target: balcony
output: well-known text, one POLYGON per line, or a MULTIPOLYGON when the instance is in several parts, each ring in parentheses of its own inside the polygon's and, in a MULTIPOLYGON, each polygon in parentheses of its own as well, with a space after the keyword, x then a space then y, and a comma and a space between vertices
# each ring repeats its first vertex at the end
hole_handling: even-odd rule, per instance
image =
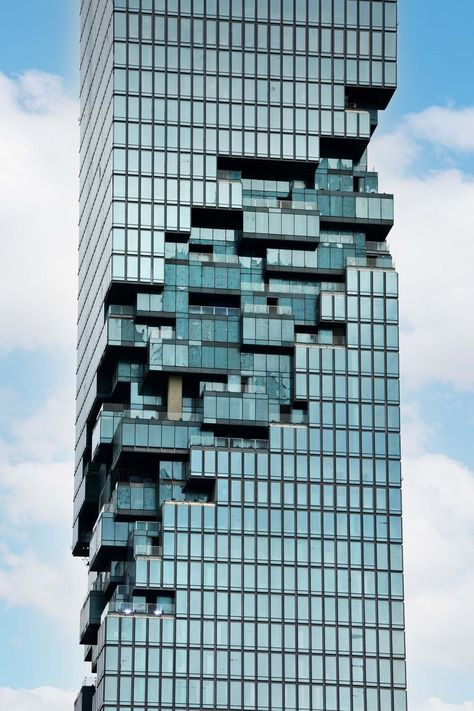
POLYGON ((80 644, 89 645, 97 643, 97 634, 100 626, 102 613, 106 603, 103 591, 91 589, 88 593, 80 614, 80 644))
POLYGON ((108 614, 113 613, 129 616, 136 615, 144 615, 158 617, 172 617, 175 613, 175 598, 174 594, 166 594, 156 595, 156 602, 152 603, 148 602, 121 600, 111 601, 108 606, 107 610, 108 614))
POLYGON ((98 501, 102 485, 102 477, 100 473, 99 468, 89 464, 84 473, 83 478, 74 500, 74 513, 73 517, 74 523, 73 554, 81 556, 87 555, 88 547, 88 543, 90 539, 92 528, 96 518, 98 506, 98 501))
POLYGON ((317 204, 321 217, 321 230, 341 230, 359 232, 363 232, 369 240, 376 241, 384 240, 393 226, 394 215, 393 206, 393 196, 367 193, 363 194, 354 193, 350 194, 333 193, 321 190, 316 193, 317 197, 317 204))
POLYGON ((210 448, 231 449, 267 450, 269 447, 269 439, 262 439, 235 437, 226 437, 214 436, 214 433, 202 433, 192 436, 189 443, 190 448, 202 448, 206 449, 210 448))
POLYGON ((74 711, 92 711, 93 707, 93 700, 96 688, 95 687, 95 678, 91 677, 84 679, 81 689, 75 701, 74 706, 74 711))
POLYGON ((145 325, 136 325, 132 316, 117 316, 111 315, 106 318, 107 346, 131 348, 141 347, 145 347, 148 339, 148 327, 145 325))
POLYGON ((295 322, 292 313, 285 310, 279 311, 279 307, 267 307, 267 313, 261 313, 259 306, 246 305, 242 317, 242 344, 246 349, 264 351, 270 350, 287 351, 293 351, 295 336, 295 322))
POLYGON ((274 208, 247 208, 244 213, 243 228, 241 241, 251 246, 254 245, 258 248, 264 247, 278 247, 289 242, 302 247, 311 245, 315 246, 319 243, 320 233, 320 220, 316 206, 311 209, 301 210, 296 209, 274 208))
POLYGON ((116 487, 112 496, 112 500, 115 510, 115 516, 116 520, 156 519, 157 509, 157 488, 155 483, 125 483, 119 482, 116 487))
POLYGON ((185 482, 175 483, 164 481, 160 481, 159 492, 160 507, 167 502, 175 502, 201 504, 213 502, 215 490, 214 482, 213 478, 192 477, 188 477, 185 482))
POLYGON ((378 86, 374 85, 369 86, 354 82, 346 86, 345 91, 345 98, 347 107, 352 107, 353 109, 366 110, 385 110, 395 91, 395 83, 393 76, 389 82, 387 76, 385 85, 378 86))
POLYGON ((99 398, 107 400, 112 398, 116 401, 122 399, 120 394, 124 395, 123 399, 126 399, 129 389, 128 384, 132 382, 143 378, 144 370, 144 364, 132 363, 127 360, 114 363, 108 368, 104 368, 98 371, 97 376, 97 393, 99 398))
POLYGON ((92 454, 92 458, 97 461, 104 457, 104 456, 110 448, 117 427, 122 418, 123 412, 123 406, 111 404, 103 404, 100 409, 92 433, 91 444, 92 454))
POLYGON ((125 571, 126 562, 122 561, 112 561, 110 565, 110 572, 109 570, 97 573, 92 573, 95 577, 91 577, 90 590, 98 591, 103 594, 105 601, 109 600, 117 586, 124 583, 125 571))
POLYGON ((90 543, 90 550, 89 569, 92 571, 97 571, 104 570, 113 560, 124 560, 127 556, 129 536, 129 524, 124 522, 116 522, 114 519, 114 512, 103 509, 98 519, 93 531, 90 543))
POLYGON ((173 342, 151 342, 149 352, 149 372, 167 372, 186 373, 190 372, 201 373, 211 372, 226 374, 230 372, 240 373, 240 351, 239 347, 198 344, 191 344, 180 341, 173 342))
POLYGON ((343 110, 334 110, 328 125, 322 127, 320 140, 321 156, 329 158, 347 158, 357 161, 361 159, 368 145, 372 133, 371 112, 364 108, 348 106, 343 110))
POLYGON ((142 458, 149 463, 149 458, 153 457, 158 460, 161 455, 166 454, 166 459, 184 459, 187 455, 189 437, 200 432, 200 427, 195 425, 182 422, 173 422, 146 420, 125 420, 118 426, 113 445, 112 469, 120 465, 125 465, 130 455, 135 463, 142 458))
POLYGON ((267 394, 205 392, 203 398, 203 420, 204 424, 218 428, 229 425, 245 427, 260 428, 268 427, 270 416, 269 398, 267 394))

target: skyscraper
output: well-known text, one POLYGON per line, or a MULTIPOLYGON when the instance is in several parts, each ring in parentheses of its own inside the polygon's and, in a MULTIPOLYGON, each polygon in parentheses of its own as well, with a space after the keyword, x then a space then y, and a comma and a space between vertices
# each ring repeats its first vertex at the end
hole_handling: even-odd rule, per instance
POLYGON ((81 123, 81 213, 74 553, 88 558, 89 590, 81 613, 80 640, 98 678, 80 691, 75 710, 116 711, 196 709, 276 711, 406 711, 401 524, 397 278, 386 242, 393 220, 392 196, 378 193, 377 174, 368 170, 366 147, 396 84, 396 0, 82 0, 81 123))

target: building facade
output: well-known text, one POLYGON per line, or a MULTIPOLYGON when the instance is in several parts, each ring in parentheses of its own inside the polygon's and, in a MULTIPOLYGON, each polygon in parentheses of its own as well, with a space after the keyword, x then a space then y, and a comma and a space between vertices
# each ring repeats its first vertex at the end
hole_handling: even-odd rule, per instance
POLYGON ((397 276, 385 241, 393 222, 392 196, 378 193, 377 174, 368 169, 367 146, 396 85, 396 0, 81 0, 81 185, 76 454, 73 554, 87 558, 89 583, 80 621, 80 639, 97 680, 81 688, 75 711, 128 711, 194 709, 279 711, 406 711, 400 468, 397 276))

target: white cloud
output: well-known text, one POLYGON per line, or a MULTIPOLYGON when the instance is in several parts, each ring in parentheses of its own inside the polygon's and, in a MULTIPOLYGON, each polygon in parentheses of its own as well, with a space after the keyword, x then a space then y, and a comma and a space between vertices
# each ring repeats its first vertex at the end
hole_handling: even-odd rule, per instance
POLYGON ((78 104, 66 94, 58 78, 31 70, 15 81, 0 73, 0 189, 2 197, 0 204, 0 246, 2 257, 0 288, 0 354, 19 347, 27 349, 43 349, 72 348, 75 336, 76 258, 77 243, 78 104))
POLYGON ((48 686, 45 686, 34 689, 14 689, 7 687, 0 688, 0 708, 5 710, 10 709, 15 709, 15 711, 71 711, 75 697, 74 693, 64 690, 48 686))
POLYGON ((59 459, 69 458, 74 446, 74 402, 73 383, 71 379, 71 388, 60 390, 54 393, 34 412, 29 416, 20 420, 13 420, 10 424, 10 431, 14 441, 11 454, 17 459, 24 460, 29 457, 38 458, 49 461, 59 459))
POLYGON ((0 472, 0 505, 3 516, 8 518, 9 522, 15 525, 35 523, 54 523, 62 521, 71 523, 72 517, 72 499, 73 495, 72 476, 73 466, 72 462, 24 462, 13 465, 4 464, 0 472))
MULTIPOLYGON (((79 620, 79 612, 86 593, 86 570, 82 562, 73 559, 65 545, 63 555, 53 560, 30 548, 20 553, 13 552, 3 545, 0 549, 0 597, 9 608, 24 607, 35 610, 60 623, 62 630, 78 634, 79 620)), ((67 528, 59 532, 67 539, 67 528)))
POLYGON ((400 277, 401 328, 401 348, 402 372, 409 384, 417 386, 435 379, 458 387, 474 388, 474 337, 469 310, 474 300, 474 282, 471 265, 474 261, 474 242, 472 235, 474 196, 474 177, 457 169, 440 167, 432 170, 420 170, 424 157, 422 138, 429 137, 434 146, 468 149, 470 145, 455 136, 462 133, 460 125, 474 137, 474 109, 457 112, 453 110, 431 109, 409 118, 392 134, 375 138, 372 156, 380 173, 384 188, 395 194, 396 208, 395 225, 389 239, 400 277), (433 116, 437 117, 438 131, 433 130, 433 116), (451 121, 453 125, 452 142, 448 141, 451 121), (439 116, 444 118, 443 136, 439 116))
POLYGON ((16 526, 37 522, 42 523, 71 522, 73 486, 73 463, 71 454, 73 450, 73 395, 71 391, 61 391, 51 396, 32 416, 19 420, 14 418, 9 424, 9 432, 0 439, 0 507, 8 521, 16 526))
POLYGON ((417 114, 407 116, 408 129, 417 137, 448 149, 466 152, 474 151, 474 107, 459 109, 448 107, 434 107, 428 108, 417 114))
POLYGON ((411 424, 405 422, 404 434, 413 444, 421 431, 422 438, 418 446, 412 444, 410 453, 403 459, 404 487, 404 518, 407 632, 408 659, 414 670, 417 664, 430 665, 435 669, 470 671, 474 663, 474 649, 472 643, 474 632, 474 617, 470 614, 474 584, 474 474, 460 463, 441 454, 430 452, 426 437, 426 429, 411 412, 411 424))
POLYGON ((426 701, 416 706, 412 711, 474 711, 474 701, 469 701, 459 704, 452 704, 444 701, 438 698, 431 698, 426 701))
POLYGON ((27 607, 60 622, 63 630, 77 635, 79 610, 84 598, 87 578, 83 563, 72 558, 70 550, 72 520, 73 464, 71 457, 73 442, 73 394, 67 390, 52 395, 36 412, 26 418, 9 422, 9 429, 0 440, 0 508, 2 515, 0 530, 4 542, 0 547, 0 598, 10 607, 27 607), (54 548, 48 540, 49 536, 62 543, 60 552, 51 552, 54 548), (34 535, 37 530, 42 531, 39 539, 34 535))

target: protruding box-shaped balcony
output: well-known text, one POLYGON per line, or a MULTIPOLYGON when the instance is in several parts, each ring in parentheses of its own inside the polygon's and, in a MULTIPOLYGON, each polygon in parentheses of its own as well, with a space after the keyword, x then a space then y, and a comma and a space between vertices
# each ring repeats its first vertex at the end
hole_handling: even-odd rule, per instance
POLYGON ((347 84, 345 88, 345 100, 347 108, 355 111, 368 110, 385 110, 395 91, 396 85, 396 62, 386 62, 386 74, 384 83, 374 84, 370 84, 357 83, 355 75, 352 82, 347 84))
POLYGON ((93 707, 93 701, 96 689, 95 684, 95 680, 91 678, 86 678, 77 697, 74 704, 74 711, 92 711, 93 707))
POLYGON ((219 392, 205 391, 203 397, 203 421, 206 425, 219 427, 223 425, 230 425, 246 427, 268 427, 269 419, 269 399, 267 394, 255 393, 245 393, 219 392))
POLYGON ((128 548, 129 534, 129 524, 124 522, 117 522, 113 519, 115 515, 113 511, 102 510, 94 528, 90 544, 90 552, 89 567, 91 571, 97 571, 104 570, 112 560, 122 560, 126 558, 128 548))
MULTIPOLYGON (((258 439, 243 437, 226 437, 216 436, 210 432, 201 432, 199 435, 193 436, 190 442, 190 449, 191 453, 197 451, 193 448, 202 448, 223 449, 228 450, 233 449, 264 450, 268 449, 269 443, 268 439, 258 439)), ((191 470, 190 476, 194 473, 191 470)))
POLYGON ((242 317, 242 345, 251 349, 267 350, 269 349, 292 350, 294 346, 295 321, 290 308, 284 307, 248 304, 244 306, 242 317))
POLYGON ((317 191, 317 204, 321 217, 321 230, 336 230, 362 232, 371 240, 384 240, 393 226, 394 217, 393 204, 393 196, 367 193, 363 194, 356 193, 341 195, 341 193, 334 193, 323 191, 317 191))
POLYGON ((174 616, 175 612, 175 594, 172 592, 161 592, 157 594, 154 602, 141 601, 137 599, 129 600, 118 599, 109 603, 107 612, 125 615, 148 615, 157 617, 166 616, 174 616))
POLYGON ((111 368, 100 370, 97 375, 97 393, 99 398, 107 399, 115 396, 114 400, 121 399, 119 393, 124 393, 124 400, 126 400, 129 392, 129 383, 134 382, 143 378, 144 370, 144 364, 130 362, 127 358, 114 363, 111 368))
POLYGON ((258 208, 246 207, 243 218, 243 229, 241 240, 251 245, 255 243, 257 247, 265 246, 272 247, 277 247, 291 243, 302 246, 318 245, 320 235, 320 219, 316 209, 312 211, 307 209, 303 210, 278 208, 258 208))
POLYGON ((130 306, 119 306, 111 305, 108 310, 106 318, 107 342, 107 346, 120 347, 145 347, 148 339, 148 329, 146 325, 137 325, 134 321, 134 309, 130 306), (122 313, 125 308, 128 312, 122 313))
MULTIPOLYGON (((248 178, 242 180, 242 185, 246 198, 256 199, 261 198, 268 200, 269 196, 279 200, 291 200, 290 194, 294 180, 277 180, 268 178, 248 178)), ((301 181, 304 186, 305 181, 301 181)))
POLYGON ((103 404, 99 412, 92 433, 91 447, 93 459, 99 460, 104 453, 109 449, 112 443, 115 432, 123 414, 123 405, 103 404))
POLYGON ((187 315, 181 315, 177 318, 176 331, 179 340, 196 343, 203 342, 203 345, 220 344, 240 344, 240 308, 211 306, 207 305, 190 305, 187 315))
POLYGON ((322 157, 349 158, 357 161, 361 159, 368 145, 372 131, 372 118, 371 113, 368 109, 347 107, 349 108, 331 111, 332 116, 322 120, 320 144, 322 157))
POLYGON ((226 374, 230 372, 240 373, 240 349, 236 347, 191 344, 180 341, 151 341, 149 352, 149 372, 160 371, 183 373, 192 372, 199 373, 212 371, 218 373, 226 374))
POLYGON ((91 589, 88 593, 80 613, 80 643, 85 645, 96 644, 97 640, 97 633, 99 629, 101 621, 101 615, 105 606, 106 601, 102 590, 91 589))
POLYGON ((115 516, 116 520, 152 519, 156 518, 157 510, 157 488, 155 483, 131 483, 119 482, 117 485, 113 495, 113 501, 115 505, 115 516))
POLYGON ((83 478, 78 490, 74 499, 74 509, 73 518, 74 522, 73 531, 73 555, 87 555, 89 541, 98 510, 98 501, 102 483, 102 477, 98 468, 93 465, 88 465, 84 472, 83 478))
POLYGON ((282 158, 279 149, 275 154, 271 149, 269 158, 259 158, 218 156, 218 171, 230 170, 239 172, 243 181, 250 179, 267 179, 271 175, 274 181, 296 180, 303 180, 310 183, 314 178, 314 172, 320 159, 319 144, 319 135, 310 134, 299 137, 302 141, 298 141, 300 150, 296 151, 298 157, 293 159, 286 157, 282 158))
POLYGON ((112 468, 116 467, 127 460, 128 454, 132 457, 135 463, 142 458, 153 457, 157 460, 161 455, 166 454, 166 459, 184 459, 187 454, 189 438, 200 432, 200 427, 195 424, 179 421, 155 421, 135 419, 124 419, 117 429, 113 445, 112 468))
POLYGON ((212 255, 212 261, 204 259, 200 259, 192 253, 189 256, 189 291, 192 293, 200 293, 210 289, 214 290, 218 293, 224 294, 228 292, 238 294, 240 290, 241 271, 239 261, 231 254, 227 260, 224 254, 219 262, 219 255, 212 255))
POLYGON ((316 277, 333 281, 342 279, 344 275, 346 256, 348 252, 352 255, 357 253, 356 247, 349 244, 345 250, 338 244, 320 243, 317 249, 313 251, 304 251, 281 249, 267 249, 267 258, 266 271, 273 276, 282 275, 303 278, 316 277))

